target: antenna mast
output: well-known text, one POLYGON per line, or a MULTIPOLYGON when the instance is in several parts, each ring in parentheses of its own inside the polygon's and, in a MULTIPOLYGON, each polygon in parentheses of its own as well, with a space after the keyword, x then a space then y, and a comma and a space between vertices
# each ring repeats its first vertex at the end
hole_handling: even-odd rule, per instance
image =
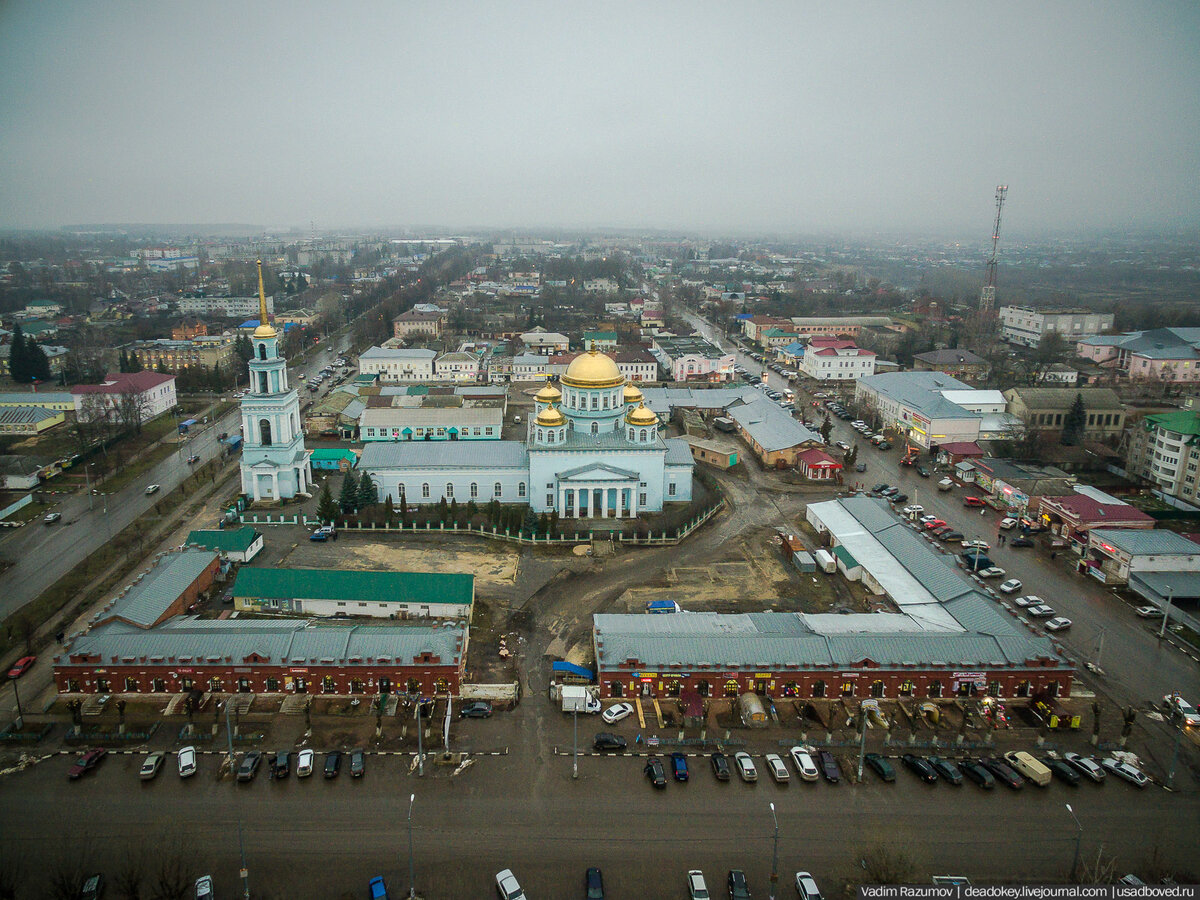
POLYGON ((998 240, 999 242, 1002 209, 1007 195, 1007 185, 997 185, 995 195, 996 213, 992 237, 992 250, 991 255, 987 263, 985 284, 981 290, 979 309, 980 313, 990 313, 994 305, 996 290, 996 273, 998 240))

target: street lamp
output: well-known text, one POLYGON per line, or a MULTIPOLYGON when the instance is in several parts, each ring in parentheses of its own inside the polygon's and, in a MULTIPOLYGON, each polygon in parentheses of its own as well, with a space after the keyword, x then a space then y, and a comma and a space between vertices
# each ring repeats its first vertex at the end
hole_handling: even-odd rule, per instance
POLYGON ((778 846, 779 828, 774 803, 770 803, 770 809, 774 824, 773 858, 769 894, 770 900, 775 900, 778 880, 778 846))
POLYGON ((1074 858, 1071 873, 1072 880, 1078 878, 1079 872, 1080 851, 1083 828, 1072 808, 1071 804, 1068 803, 1064 805, 1077 826, 1077 831, 1074 854, 1074 858))
POLYGON ((16 704, 17 712, 15 723, 16 729, 20 730, 23 726, 23 713, 19 696, 18 684, 16 678, 10 678, 13 687, 16 704))
POLYGON ((408 812, 409 863, 410 887, 409 898, 412 900, 415 896, 414 864, 413 847, 412 816, 415 793, 410 794, 410 804, 408 812))
POLYGON ((1160 641, 1165 635, 1165 631, 1169 618, 1173 597, 1173 587, 1167 586, 1167 603, 1164 612, 1163 619, 1158 637, 1160 641))
POLYGON ((573 730, 574 734, 573 739, 573 779, 578 779, 578 739, 577 716, 577 709, 573 709, 573 730))

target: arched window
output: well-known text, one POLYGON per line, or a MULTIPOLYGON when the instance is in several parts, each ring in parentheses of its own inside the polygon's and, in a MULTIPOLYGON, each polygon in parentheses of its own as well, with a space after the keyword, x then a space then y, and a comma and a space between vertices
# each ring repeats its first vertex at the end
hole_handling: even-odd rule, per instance
POLYGON ((429 483, 423 483, 422 485, 421 492, 422 498, 427 499, 430 497, 430 487, 429 483))
POLYGON ((591 434, 598 434, 598 423, 593 422, 591 426, 591 434))
POLYGON ((260 443, 263 446, 271 446, 272 442, 271 424, 269 420, 265 418, 259 421, 260 443))
POLYGON ((446 485, 445 496, 448 499, 452 499, 454 496, 454 486, 452 482, 448 482, 446 485))
POLYGON ((628 431, 628 438, 631 442, 635 440, 635 430, 631 427, 628 431))
POLYGON ((269 393, 267 375, 265 372, 259 374, 259 393, 269 393))
POLYGON ((644 442, 648 439, 647 434, 647 430, 642 428, 641 433, 641 440, 644 442))
POLYGON ((478 484, 472 481, 469 488, 469 495, 472 500, 478 497, 478 484))
POLYGON ((526 483, 521 481, 518 485, 518 496, 522 498, 526 497, 526 483))
POLYGON ((265 343, 260 343, 259 348, 259 359, 263 361, 267 360, 267 351, 265 343))
POLYGON ((494 485, 494 497, 498 498, 502 496, 502 486, 501 482, 496 482, 494 485))

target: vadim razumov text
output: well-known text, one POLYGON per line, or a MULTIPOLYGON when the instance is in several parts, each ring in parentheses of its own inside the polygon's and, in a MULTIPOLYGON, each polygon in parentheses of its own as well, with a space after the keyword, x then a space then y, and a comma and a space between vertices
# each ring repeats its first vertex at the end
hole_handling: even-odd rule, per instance
POLYGON ((1159 898, 1166 900, 1200 900, 1200 886, 1192 885, 1021 885, 999 886, 949 885, 859 885, 857 892, 857 900, 1144 900, 1159 898))

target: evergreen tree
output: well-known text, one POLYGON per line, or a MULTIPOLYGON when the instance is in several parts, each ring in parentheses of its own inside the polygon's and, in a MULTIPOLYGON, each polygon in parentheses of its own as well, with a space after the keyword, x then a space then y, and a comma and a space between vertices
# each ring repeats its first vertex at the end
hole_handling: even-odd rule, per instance
POLYGON ((49 361, 41 347, 34 340, 29 340, 26 346, 26 360, 28 380, 37 380, 43 382, 48 381, 52 378, 49 361))
POLYGON ((129 365, 128 356, 123 347, 120 351, 118 363, 118 371, 121 373, 129 373, 129 365))
POLYGON ((557 510, 553 510, 550 515, 549 522, 549 533, 553 536, 558 536, 559 516, 557 510))
POLYGON ((466 516, 468 522, 473 522, 479 511, 478 506, 475 500, 471 498, 466 505, 466 516))
POLYGON ((549 521, 546 513, 542 513, 538 518, 537 523, 537 529, 540 534, 549 534, 549 521))
POLYGON ((339 512, 338 506, 334 501, 330 489, 328 479, 323 484, 318 499, 317 515, 322 522, 328 524, 333 522, 337 519, 339 512))
POLYGON ((128 361, 128 372, 133 373, 143 372, 144 367, 140 357, 135 353, 130 353, 128 361))
POLYGON ((853 468, 857 462, 858 452, 858 445, 854 444, 850 451, 845 454, 843 462, 844 469, 848 470, 853 468))
POLYGON ((460 521, 459 512, 459 507, 457 497, 451 500, 450 509, 450 521, 457 527, 460 521))
POLYGON ((526 507, 525 513, 522 518, 520 528, 525 534, 533 535, 537 534, 538 522, 537 514, 533 511, 531 507, 526 507))
POLYGON ((829 443, 833 428, 829 414, 826 413, 819 431, 825 444, 828 445, 829 443))
POLYGON ((241 358, 243 362, 249 362, 253 357, 254 353, 253 344, 248 335, 242 334, 235 340, 235 351, 237 356, 241 358))
POLYGON ((1082 435, 1086 424, 1086 414, 1084 402, 1081 393, 1077 393, 1076 397, 1069 411, 1064 418, 1061 444, 1070 446, 1077 443, 1082 435))
POLYGON ((449 512, 449 507, 444 494, 440 499, 437 505, 437 513, 439 521, 445 523, 447 520, 449 512))
POLYGON ((358 486, 357 479, 352 469, 346 472, 342 485, 339 497, 339 504, 344 514, 355 511, 357 504, 357 490, 358 486))
POLYGON ((21 327, 18 323, 14 328, 9 351, 9 366, 10 378, 19 383, 25 383, 29 381, 26 344, 25 338, 21 327))
POLYGON ((359 482, 357 489, 357 507, 361 510, 378 502, 378 495, 377 488, 371 478, 369 472, 364 471, 359 482))
POLYGON ((389 493, 385 499, 384 508, 385 520, 389 527, 395 519, 395 508, 391 494, 389 493))

